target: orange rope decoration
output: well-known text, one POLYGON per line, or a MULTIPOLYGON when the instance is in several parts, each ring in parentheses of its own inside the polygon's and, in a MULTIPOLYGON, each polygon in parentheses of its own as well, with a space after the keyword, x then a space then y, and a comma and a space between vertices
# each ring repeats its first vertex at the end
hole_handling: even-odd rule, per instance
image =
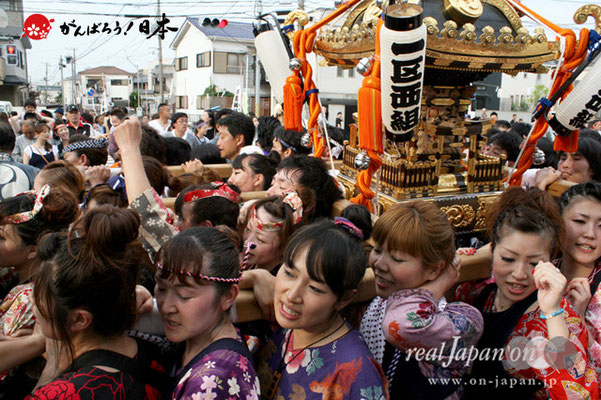
POLYGON ((327 146, 325 135, 321 133, 318 124, 318 119, 321 112, 321 106, 315 84, 312 79, 312 68, 305 56, 312 52, 317 30, 360 2, 362 0, 351 0, 342 3, 335 11, 309 28, 295 32, 293 42, 294 55, 301 61, 301 67, 299 71, 294 71, 292 76, 288 78, 284 87, 284 114, 285 128, 302 132, 302 106, 306 96, 308 101, 310 115, 307 126, 308 132, 311 136, 314 149, 313 157, 321 158, 327 146), (300 89, 301 75, 304 80, 304 85, 300 89))
MULTIPOLYGON (((564 63, 558 69, 552 86, 546 98, 551 98, 563 84, 567 80, 571 77, 572 72, 584 61, 587 55, 587 50, 589 30, 585 28, 581 30, 578 44, 576 44, 576 35, 572 30, 562 28, 543 18, 520 3, 519 6, 523 8, 533 15, 552 30, 565 38, 566 42, 566 47, 564 55, 564 63)), ((538 141, 546 132, 549 127, 544 115, 541 115, 535 123, 529 139, 526 144, 518 165, 509 182, 510 186, 517 186, 521 184, 522 175, 532 164, 532 157, 538 141)), ((578 131, 574 131, 573 133, 565 137, 557 135, 554 142, 554 151, 560 151, 573 152, 577 150, 578 136, 578 131)), ((571 84, 560 96, 560 100, 563 100, 571 91, 573 87, 571 84)), ((514 7, 519 9, 514 2, 510 0, 514 7)))
MULTIPOLYGON (((308 91, 316 89, 315 84, 312 79, 312 67, 306 59, 306 54, 312 52, 314 40, 317 33, 307 30, 300 30, 295 33, 294 38, 294 53, 301 61, 301 73, 304 79, 304 85, 303 90, 306 97, 308 91)), ((314 152, 313 156, 317 158, 321 158, 326 148, 325 137, 320 131, 318 127, 318 119, 321 112, 321 107, 317 91, 312 91, 308 96, 309 109, 310 113, 309 119, 307 125, 308 131, 312 138, 312 142, 314 147, 314 152)))
POLYGON ((373 175, 381 166, 382 162, 380 156, 383 152, 383 144, 381 100, 380 61, 380 32, 383 21, 379 20, 376 35, 376 47, 374 64, 370 75, 364 78, 362 82, 362 86, 359 90, 358 95, 359 137, 359 147, 367 151, 370 161, 368 169, 360 172, 357 178, 357 187, 359 191, 359 195, 350 199, 351 202, 365 206, 371 212, 373 212, 373 206, 371 202, 375 195, 370 187, 373 175))

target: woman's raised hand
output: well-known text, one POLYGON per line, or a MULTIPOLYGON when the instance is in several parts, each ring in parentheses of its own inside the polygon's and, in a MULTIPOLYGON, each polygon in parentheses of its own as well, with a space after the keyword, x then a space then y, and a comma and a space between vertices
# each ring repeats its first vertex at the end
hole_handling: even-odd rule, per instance
POLYGON ((448 291, 456 285, 458 281, 461 262, 458 256, 455 256, 452 262, 445 267, 443 266, 441 271, 435 279, 427 282, 421 286, 422 289, 426 289, 433 293, 436 299, 440 300, 444 295, 448 291))
POLYGON ((136 116, 132 116, 117 127, 115 128, 114 132, 114 136, 116 141, 119 148, 122 152, 127 149, 139 149, 142 133, 141 128, 141 124, 136 116))
POLYGON ((152 311, 154 304, 154 300, 150 292, 144 287, 140 285, 136 285, 135 291, 136 299, 136 314, 139 315, 147 313, 152 311))
POLYGON ((567 281, 565 277, 557 267, 551 263, 540 261, 534 269, 533 274, 535 285, 538 290, 538 302, 541 312, 546 316, 551 315, 561 308, 561 299, 566 290, 567 285, 567 281))
POLYGON ((104 165, 96 165, 98 166, 84 167, 84 174, 92 187, 106 182, 110 179, 110 169, 104 165))
POLYGON ((572 279, 568 284, 566 292, 566 296, 575 310, 577 311, 582 318, 584 318, 587 308, 592 296, 590 289, 590 285, 587 278, 581 277, 572 279))
POLYGON ((182 170, 183 168, 184 173, 196 174, 200 174, 204 171, 205 167, 203 163, 200 160, 196 159, 194 160, 184 162, 186 163, 181 164, 182 170))

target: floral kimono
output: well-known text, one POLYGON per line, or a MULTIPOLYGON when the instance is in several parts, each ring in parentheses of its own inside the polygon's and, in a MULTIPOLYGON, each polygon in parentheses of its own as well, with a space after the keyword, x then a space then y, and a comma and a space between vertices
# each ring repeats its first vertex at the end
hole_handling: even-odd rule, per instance
MULTIPOLYGON (((589 284, 596 284, 596 289, 591 289, 591 294, 592 296, 587 307, 585 315, 585 323, 588 331, 593 340, 589 347, 589 358, 596 370, 598 374, 601 374, 601 284, 597 283, 601 280, 601 262, 599 259, 596 263, 595 267, 588 278, 589 284)), ((557 260, 555 264, 560 266, 561 260, 557 260)))
POLYGON ((0 305, 0 321, 1 333, 6 336, 12 335, 22 329, 32 329, 34 325, 35 321, 33 313, 33 304, 31 298, 33 287, 33 283, 26 283, 14 287, 4 299, 0 305))
MULTIPOLYGON (((179 370, 176 379, 176 387, 173 393, 173 399, 192 400, 210 399, 219 400, 239 399, 248 400, 260 400, 260 384, 248 350, 236 351, 236 346, 232 346, 233 339, 220 339, 226 346, 215 347, 215 350, 206 349, 198 355, 184 367, 179 370)), ((239 337, 237 341, 239 346, 245 346, 239 337)))
POLYGON ((178 233, 178 229, 174 225, 174 221, 175 217, 172 211, 165 206, 160 197, 154 189, 150 188, 131 201, 130 208, 135 211, 140 215, 141 221, 139 232, 139 239, 152 257, 157 253, 163 244, 178 233))
MULTIPOLYGON (((497 289, 496 284, 489 279, 484 282, 468 282, 461 285, 455 294, 469 293, 471 298, 478 294, 474 304, 484 315, 485 329, 478 347, 496 347, 504 347, 508 354, 512 354, 512 349, 522 350, 528 347, 535 350, 533 362, 527 359, 508 360, 508 355, 503 355, 502 360, 494 363, 489 360, 477 360, 472 371, 472 376, 479 375, 491 378, 496 386, 490 399, 500 398, 525 399, 599 399, 597 374, 587 355, 588 343, 588 334, 585 324, 565 298, 561 299, 561 307, 565 310, 562 316, 565 320, 570 334, 569 340, 561 339, 566 349, 549 351, 547 324, 540 316, 540 309, 529 307, 536 302, 537 292, 511 306, 508 310, 497 312, 493 308, 495 294, 497 289), (504 337, 498 333, 503 330, 507 330, 506 340, 498 346, 497 342, 504 337), (509 386, 509 382, 518 382, 513 387, 509 386)), ((487 389, 475 385, 465 389, 474 393, 474 398, 480 398, 480 392, 487 389)))
POLYGON ((37 389, 24 399, 28 400, 120 400, 130 399, 149 400, 160 400, 164 391, 168 390, 169 381, 165 369, 157 360, 158 353, 155 347, 142 341, 138 341, 138 353, 133 359, 108 350, 92 350, 81 355, 67 368, 65 372, 47 384, 37 389), (117 371, 111 373, 97 366, 107 367, 117 371))
POLYGON ((328 344, 304 349, 285 349, 293 333, 288 330, 281 330, 276 333, 266 347, 262 355, 259 369, 263 396, 267 393, 275 372, 283 361, 282 376, 275 398, 281 400, 329 399, 334 400, 351 399, 356 400, 385 400, 389 398, 385 379, 379 365, 373 358, 359 332, 351 329, 346 335, 328 344))
MULTIPOLYGON (((30 282, 15 286, 5 297, 0 305, 0 334, 7 336, 13 335, 18 331, 22 329, 33 329, 35 322, 33 311, 33 305, 31 298, 34 284, 30 282)), ((6 383, 8 378, 15 372, 15 369, 0 373, 0 382, 6 383)))
POLYGON ((473 307, 462 302, 448 303, 443 297, 438 303, 430 291, 422 289, 406 289, 395 292, 386 299, 376 297, 367 309, 361 324, 361 331, 368 341, 369 347, 378 361, 382 364, 390 383, 390 398, 459 399, 462 393, 461 385, 453 384, 453 379, 460 379, 469 366, 469 362, 461 357, 475 346, 482 332, 483 323, 481 314, 473 307))

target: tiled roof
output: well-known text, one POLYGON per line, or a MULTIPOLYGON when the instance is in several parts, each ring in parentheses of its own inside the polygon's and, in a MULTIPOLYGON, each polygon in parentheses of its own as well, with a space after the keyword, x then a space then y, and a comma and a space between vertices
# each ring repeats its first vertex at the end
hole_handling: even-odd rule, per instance
POLYGON ((204 18, 192 18, 188 17, 187 20, 204 34, 209 37, 218 37, 238 39, 249 40, 254 40, 253 27, 251 23, 231 22, 228 21, 228 25, 223 28, 218 27, 213 27, 209 25, 205 26, 201 25, 204 18))
POLYGON ((93 68, 78 72, 78 75, 92 75, 96 74, 115 75, 133 75, 126 71, 116 67, 112 66, 102 66, 100 67, 93 68))

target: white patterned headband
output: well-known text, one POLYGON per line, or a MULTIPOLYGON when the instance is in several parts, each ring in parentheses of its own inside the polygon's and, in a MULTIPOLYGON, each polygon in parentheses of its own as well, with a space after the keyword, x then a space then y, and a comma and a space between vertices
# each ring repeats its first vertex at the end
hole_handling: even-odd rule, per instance
POLYGON ((72 151, 93 148, 106 148, 109 144, 107 139, 102 138, 97 140, 95 139, 86 140, 72 143, 64 147, 63 153, 67 153, 72 151))

